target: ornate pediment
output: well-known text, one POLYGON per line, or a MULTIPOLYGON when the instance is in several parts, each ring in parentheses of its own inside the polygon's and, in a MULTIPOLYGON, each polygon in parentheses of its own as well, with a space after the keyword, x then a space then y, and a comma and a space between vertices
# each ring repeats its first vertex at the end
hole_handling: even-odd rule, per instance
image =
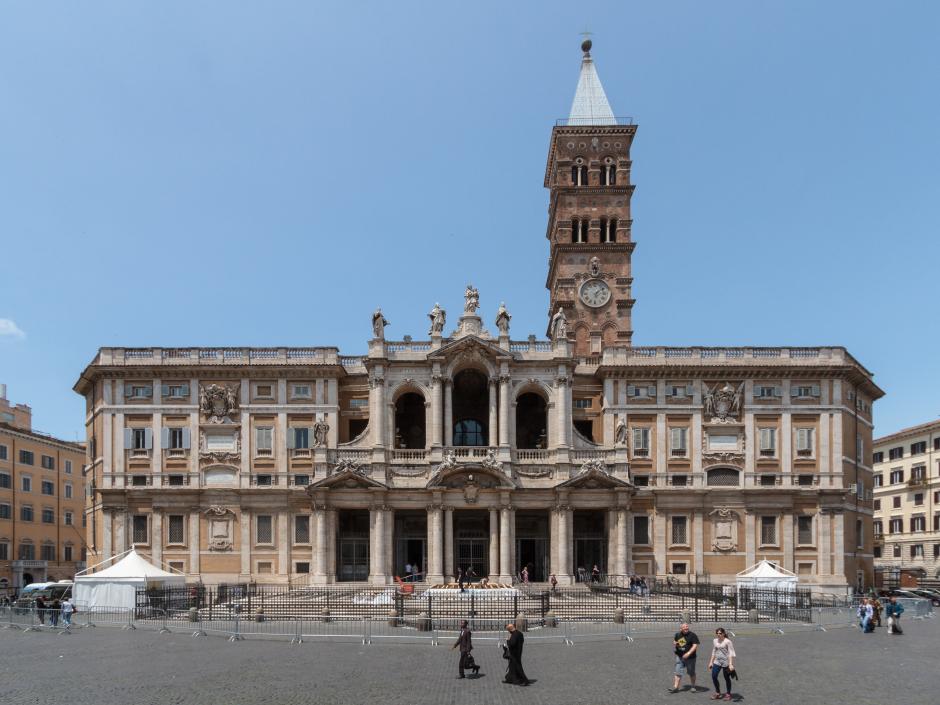
POLYGON ((613 476, 604 462, 598 458, 585 461, 574 476, 557 486, 559 487, 585 489, 599 489, 631 487, 629 483, 613 476))
POLYGON ((368 468, 364 468, 354 461, 343 458, 335 467, 327 477, 312 484, 307 487, 308 494, 317 489, 341 489, 386 488, 386 485, 375 480, 370 477, 368 468))
POLYGON ((459 358, 463 358, 469 361, 482 359, 497 360, 510 360, 514 357, 495 343, 471 334, 456 340, 452 339, 440 348, 428 355, 428 360, 453 360, 459 358))
POLYGON ((460 488, 472 486, 478 489, 512 489, 516 485, 502 471, 496 470, 481 463, 463 463, 453 466, 442 463, 435 471, 425 487, 460 488))

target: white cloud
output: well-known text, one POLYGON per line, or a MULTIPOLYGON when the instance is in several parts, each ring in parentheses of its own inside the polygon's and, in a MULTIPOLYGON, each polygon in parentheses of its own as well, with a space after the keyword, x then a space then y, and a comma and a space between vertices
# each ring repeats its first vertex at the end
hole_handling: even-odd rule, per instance
POLYGON ((18 339, 24 339, 26 335, 16 324, 12 319, 8 319, 0 318, 0 337, 7 336, 18 339))

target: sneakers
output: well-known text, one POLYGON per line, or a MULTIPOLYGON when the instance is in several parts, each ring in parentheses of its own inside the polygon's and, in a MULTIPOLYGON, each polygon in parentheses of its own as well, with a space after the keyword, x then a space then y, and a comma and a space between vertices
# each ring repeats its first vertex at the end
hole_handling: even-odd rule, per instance
POLYGON ((723 696, 719 693, 716 693, 711 696, 711 699, 716 700, 723 698, 721 697, 723 696))
POLYGON ((668 688, 667 691, 668 693, 673 694, 679 692, 679 688, 668 688))
POLYGON ((730 701, 732 700, 732 696, 730 693, 726 693, 723 697, 723 700, 730 701))

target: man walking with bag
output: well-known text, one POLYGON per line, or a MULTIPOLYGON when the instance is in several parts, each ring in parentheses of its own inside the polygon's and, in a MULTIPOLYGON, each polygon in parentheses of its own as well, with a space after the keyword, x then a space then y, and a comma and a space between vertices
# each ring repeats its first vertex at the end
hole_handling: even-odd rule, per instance
POLYGON ((904 610, 904 606, 897 602, 895 597, 891 597, 885 611, 888 619, 888 634, 904 634, 900 626, 899 621, 900 617, 904 610))
POLYGON ((460 657, 458 665, 459 673, 458 678, 462 679, 465 678, 465 669, 469 669, 473 670, 475 675, 479 672, 479 666, 476 665, 471 655, 472 647, 472 635, 467 620, 461 620, 460 625, 460 631, 457 640, 451 649, 460 649, 460 657))

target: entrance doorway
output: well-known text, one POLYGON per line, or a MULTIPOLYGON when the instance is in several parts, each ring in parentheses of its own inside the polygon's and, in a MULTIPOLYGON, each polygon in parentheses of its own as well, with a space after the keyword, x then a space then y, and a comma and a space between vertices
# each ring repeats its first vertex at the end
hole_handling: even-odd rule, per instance
POLYGON ((412 566, 412 574, 419 573, 419 577, 412 577, 410 581, 422 581, 427 568, 427 512, 420 512, 398 511, 395 515, 395 553, 394 574, 402 577, 403 580, 409 581, 406 565, 412 566))
POLYGON ((516 559, 517 565, 513 566, 513 571, 520 574, 523 567, 528 568, 529 582, 544 582, 548 580, 549 560, 549 517, 547 511, 533 511, 529 512, 517 512, 516 517, 516 559))
POLYGON ((575 570, 579 580, 590 580, 591 573, 594 566, 598 566, 601 573, 607 573, 607 549, 606 512, 602 510, 588 510, 586 511, 575 511, 573 516, 575 570))
POLYGON ((338 525, 336 546, 337 558, 336 562, 337 570, 336 578, 338 582, 367 581, 369 573, 369 510, 340 510, 338 514, 338 525))
POLYGON ((454 511, 454 543, 455 573, 462 569, 466 572, 472 570, 471 580, 477 580, 489 574, 489 525, 488 513, 480 511, 454 511))

